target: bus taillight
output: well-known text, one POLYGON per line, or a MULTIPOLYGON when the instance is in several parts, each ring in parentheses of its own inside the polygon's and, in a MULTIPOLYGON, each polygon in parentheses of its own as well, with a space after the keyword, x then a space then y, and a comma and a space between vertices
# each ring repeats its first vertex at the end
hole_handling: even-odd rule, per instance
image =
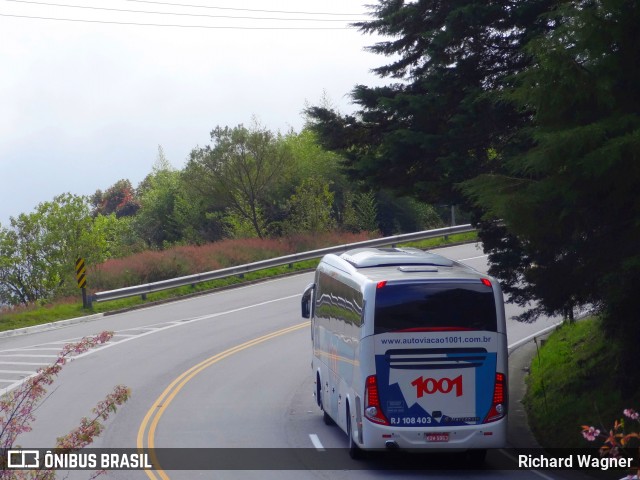
POLYGON ((505 374, 501 373, 496 373, 496 379, 494 389, 492 404, 491 408, 487 416, 482 423, 489 423, 503 418, 506 414, 507 407, 506 402, 506 394, 505 387, 506 389, 505 374))
POLYGON ((378 389, 376 375, 367 376, 365 387, 365 408, 364 412, 366 418, 375 423, 385 425, 389 425, 389 423, 382 411, 380 404, 379 394, 378 389))

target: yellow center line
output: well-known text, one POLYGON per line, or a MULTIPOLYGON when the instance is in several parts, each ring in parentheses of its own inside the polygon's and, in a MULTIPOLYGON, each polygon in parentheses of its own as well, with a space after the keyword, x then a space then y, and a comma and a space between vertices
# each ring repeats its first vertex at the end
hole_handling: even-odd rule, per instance
MULTIPOLYGON (((185 385, 198 374, 205 369, 226 358, 241 351, 282 335, 295 331, 308 326, 310 322, 304 322, 293 326, 285 328, 254 339, 221 352, 203 361, 192 367, 173 380, 170 385, 166 388, 154 402, 146 414, 140 426, 137 437, 137 449, 144 449, 145 432, 148 425, 147 440, 147 448, 151 449, 155 448, 155 433, 160 419, 173 400, 185 385)), ((156 459, 152 457, 152 462, 159 469, 155 472, 164 480, 169 480, 167 474, 159 467, 156 459)), ((146 470, 147 476, 152 480, 158 480, 153 471, 146 470)))

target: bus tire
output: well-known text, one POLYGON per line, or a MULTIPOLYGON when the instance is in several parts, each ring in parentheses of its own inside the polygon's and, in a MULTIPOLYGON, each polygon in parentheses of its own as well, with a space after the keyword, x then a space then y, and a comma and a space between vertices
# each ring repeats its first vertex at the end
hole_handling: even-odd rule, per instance
POLYGON ((331 426, 336 424, 326 411, 323 411, 323 420, 325 424, 326 425, 331 426))
POLYGON ((363 458, 363 452, 358 446, 354 440, 353 437, 351 418, 349 406, 347 404, 347 409, 346 413, 347 417, 347 425, 348 445, 349 455, 352 459, 357 460, 363 458))
POLYGON ((318 407, 322 410, 324 410, 323 407, 322 394, 322 390, 319 373, 318 375, 317 373, 316 382, 316 399, 318 407))
POLYGON ((324 409, 322 394, 322 388, 319 374, 317 374, 316 381, 316 400, 319 407, 323 413, 323 420, 325 424, 330 426, 336 424, 333 420, 329 415, 324 409))

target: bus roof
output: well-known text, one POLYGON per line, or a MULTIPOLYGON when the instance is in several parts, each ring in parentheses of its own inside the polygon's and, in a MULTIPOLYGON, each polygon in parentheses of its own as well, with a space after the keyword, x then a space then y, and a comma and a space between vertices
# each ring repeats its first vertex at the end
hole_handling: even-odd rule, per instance
POLYGON ((407 279, 463 279, 482 278, 486 276, 468 266, 434 253, 412 248, 360 248, 347 251, 338 256, 332 254, 326 255, 322 261, 347 273, 375 280, 382 279, 386 280, 407 279))
POLYGON ((417 249, 387 248, 361 248, 345 252, 340 257, 348 262, 352 265, 357 268, 379 267, 386 266, 436 266, 451 267, 455 262, 439 255, 417 249))

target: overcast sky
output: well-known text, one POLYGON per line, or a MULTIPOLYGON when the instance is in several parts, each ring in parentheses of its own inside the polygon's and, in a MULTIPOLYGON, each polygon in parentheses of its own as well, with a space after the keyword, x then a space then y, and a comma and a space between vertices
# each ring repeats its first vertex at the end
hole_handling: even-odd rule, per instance
POLYGON ((38 204, 64 192, 87 196, 99 189, 104 190, 125 177, 135 186, 151 171, 160 145, 175 168, 182 168, 192 148, 209 144, 209 132, 217 125, 250 124, 254 114, 267 129, 300 131, 304 121, 301 112, 306 103, 319 103, 323 93, 344 112, 354 110, 347 95, 355 84, 373 85, 387 83, 369 71, 388 60, 364 51, 364 47, 380 40, 346 27, 348 21, 366 19, 366 2, 359 0, 169 0, 162 2, 135 0, 0 0, 0 225, 7 227, 11 216, 32 212, 38 204), (163 12, 167 14, 114 11, 110 9, 163 12), (225 18, 221 16, 246 17, 269 17, 273 19, 225 18), (208 28, 187 28, 174 25, 193 25, 208 28), (320 19, 324 21, 283 20, 279 19, 320 19), (175 26, 150 26, 141 24, 167 24, 175 26))

